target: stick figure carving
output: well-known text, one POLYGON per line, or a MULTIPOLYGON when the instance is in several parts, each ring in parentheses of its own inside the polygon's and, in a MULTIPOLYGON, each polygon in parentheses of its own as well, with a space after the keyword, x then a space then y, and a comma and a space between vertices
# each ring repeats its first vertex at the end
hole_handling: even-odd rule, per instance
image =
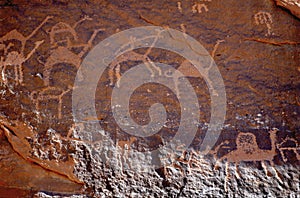
POLYGON ((50 82, 50 74, 52 70, 55 65, 61 63, 65 63, 73 65, 78 69, 80 66, 83 57, 86 53, 92 46, 92 42, 100 31, 103 31, 103 29, 98 29, 94 30, 92 34, 87 43, 78 43, 78 37, 75 29, 78 25, 84 21, 89 20, 93 20, 86 16, 77 22, 72 26, 66 23, 62 22, 58 23, 52 27, 49 33, 50 37, 51 51, 49 56, 44 64, 44 69, 43 73, 45 86, 49 86, 50 82), (74 50, 80 49, 79 53, 74 52, 74 50), (60 37, 64 36, 64 38, 60 37))
POLYGON ((256 137, 254 134, 250 133, 239 133, 237 137, 236 142, 237 147, 236 150, 234 150, 225 155, 219 159, 218 160, 215 167, 216 168, 218 167, 218 163, 224 160, 226 160, 226 175, 224 187, 227 192, 227 179, 228 181, 230 175, 229 172, 229 163, 234 163, 235 165, 235 174, 237 178, 240 178, 240 175, 238 171, 238 164, 241 162, 252 162, 256 161, 261 162, 266 174, 267 175, 268 175, 268 171, 266 166, 263 162, 268 161, 273 169, 275 173, 275 176, 281 181, 280 177, 278 176, 277 171, 274 166, 273 159, 276 154, 276 148, 275 144, 276 140, 276 136, 277 130, 271 130, 270 132, 271 146, 271 150, 260 149, 258 146, 257 142, 256 137))
POLYGON ((300 160, 300 147, 298 143, 295 139, 287 137, 279 144, 277 144, 277 147, 280 152, 281 155, 284 162, 286 162, 289 160, 286 158, 285 151, 292 151, 296 156, 297 160, 300 160))
POLYGON ((266 36, 271 35, 271 26, 273 22, 271 14, 267 12, 261 11, 259 12, 254 15, 255 23, 256 25, 260 25, 265 24, 267 27, 267 32, 266 36))
POLYGON ((35 45, 33 49, 26 55, 24 54, 25 46, 28 40, 33 37, 36 33, 48 20, 52 18, 52 16, 47 16, 41 24, 35 29, 34 29, 30 35, 26 37, 19 32, 15 29, 11 31, 2 37, 0 39, 0 50, 3 50, 5 58, 1 56, 0 61, 1 80, 4 85, 7 85, 8 81, 6 73, 7 66, 13 66, 14 68, 15 82, 17 84, 23 84, 23 63, 25 63, 34 53, 37 49, 44 41, 44 40, 39 41, 35 42, 35 45), (17 41, 20 46, 19 52, 14 49, 12 50, 9 49, 14 46, 14 42, 15 42, 17 41))

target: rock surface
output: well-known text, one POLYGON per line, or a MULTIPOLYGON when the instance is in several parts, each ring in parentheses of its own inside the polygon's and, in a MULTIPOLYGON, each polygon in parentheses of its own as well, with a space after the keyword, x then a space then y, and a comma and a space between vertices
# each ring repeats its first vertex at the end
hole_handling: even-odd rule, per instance
POLYGON ((276 4, 279 6, 281 6, 287 9, 294 15, 299 18, 300 18, 300 1, 298 0, 275 0, 276 4))
MULTIPOLYGON (((297 197, 300 193, 300 119, 300 66, 299 39, 300 20, 277 6, 272 0, 234 1, 209 0, 189 1, 80 1, 58 0, 49 1, 37 0, 31 1, 16 0, 0 2, 0 129, 1 133, 0 164, 0 197, 198 197, 297 197), (80 113, 84 119, 78 122, 73 118, 72 103, 73 85, 77 74, 78 79, 85 79, 85 73, 76 72, 90 51, 100 42, 112 35, 130 28, 151 25, 175 29, 190 35, 204 46, 216 63, 225 84, 227 101, 226 118, 222 132, 216 144, 205 156, 199 149, 209 126, 212 103, 205 79, 180 55, 153 47, 131 51, 111 62, 99 80, 95 96, 96 116, 86 116, 84 108, 80 113), (172 77, 177 88, 174 92, 166 87, 151 83, 138 87, 130 99, 130 116, 142 126, 150 122, 149 109, 155 103, 163 104, 167 113, 167 119, 162 130, 148 137, 133 136, 122 129, 114 117, 111 99, 114 89, 118 89, 121 78, 128 70, 143 62, 153 66, 153 75, 159 72, 153 62, 160 62, 170 65, 185 75, 195 91, 200 108, 200 120, 196 123, 198 130, 188 150, 172 145, 164 147, 175 135, 179 127, 181 113, 179 96, 185 89, 180 78, 168 73, 161 73, 166 77, 172 77), (154 167, 152 163, 159 156, 166 165, 160 168, 154 167), (98 123, 103 130, 87 128, 86 123, 98 123), (156 148, 162 148, 157 156, 150 153, 156 148)), ((276 1, 278 5, 284 5, 295 15, 299 15, 297 1, 276 1)))

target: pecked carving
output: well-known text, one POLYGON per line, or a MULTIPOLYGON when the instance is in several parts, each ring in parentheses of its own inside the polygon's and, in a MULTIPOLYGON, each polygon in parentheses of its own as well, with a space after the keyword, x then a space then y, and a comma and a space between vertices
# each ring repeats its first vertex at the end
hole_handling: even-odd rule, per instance
POLYGON ((42 40, 35 42, 35 46, 26 56, 24 52, 27 41, 33 37, 37 32, 48 20, 52 18, 52 16, 47 16, 41 24, 34 30, 33 30, 31 34, 27 36, 22 35, 21 33, 16 30, 13 30, 2 37, 0 39, 0 50, 2 50, 4 55, 0 57, 0 64, 1 80, 4 85, 8 85, 8 80, 6 71, 8 66, 12 66, 14 68, 14 72, 15 78, 14 80, 17 85, 19 84, 22 85, 24 76, 23 71, 23 63, 25 63, 34 53, 37 49, 44 41, 45 40, 42 40), (13 43, 17 42, 20 47, 18 50, 14 49, 10 50, 15 44, 13 43))
POLYGON ((237 178, 241 178, 238 169, 238 164, 241 162, 261 162, 267 176, 268 172, 265 162, 269 162, 275 173, 276 178, 281 181, 281 179, 278 175, 277 171, 274 166, 273 158, 277 155, 276 150, 276 146, 275 144, 277 139, 276 137, 277 129, 275 129, 270 131, 271 146, 271 150, 260 149, 257 143, 256 136, 251 133, 239 133, 236 139, 236 143, 237 147, 235 150, 231 151, 223 156, 217 160, 215 167, 216 168, 218 167, 218 163, 222 161, 226 160, 226 175, 224 187, 227 192, 227 182, 230 176, 229 171, 229 163, 235 163, 235 174, 237 178))

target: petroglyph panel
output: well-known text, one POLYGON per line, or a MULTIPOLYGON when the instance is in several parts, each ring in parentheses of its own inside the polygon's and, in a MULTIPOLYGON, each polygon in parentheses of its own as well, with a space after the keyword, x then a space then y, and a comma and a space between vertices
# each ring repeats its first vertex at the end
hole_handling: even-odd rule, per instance
MULTIPOLYGON (((126 197, 235 197, 297 197, 299 193, 300 142, 299 47, 299 20, 270 1, 255 0, 246 2, 213 0, 183 1, 92 1, 80 2, 63 0, 26 2, 14 0, 0 2, 0 142, 0 197, 25 196, 45 197, 57 196, 126 197), (105 43, 103 52, 111 50, 117 58, 109 62, 94 58, 107 66, 97 81, 94 106, 97 112, 91 116, 89 107, 82 107, 78 110, 83 119, 78 121, 74 115, 72 101, 76 82, 89 82, 89 75, 101 65, 84 62, 91 51, 97 48, 98 44, 111 36, 133 27, 158 26, 163 28, 152 35, 146 34, 124 38, 116 38, 115 42, 130 41, 115 50, 113 41, 105 43), (164 79, 170 86, 149 82, 133 90, 129 102, 129 114, 131 119, 146 131, 150 121, 159 120, 162 127, 157 133, 144 137, 137 132, 133 135, 118 125, 119 120, 125 125, 129 119, 115 119, 114 110, 122 107, 112 102, 113 91, 127 86, 122 80, 127 73, 141 63, 147 70, 132 77, 132 84, 143 76, 152 79, 164 79), (209 130, 211 118, 214 112, 218 112, 218 104, 214 104, 213 96, 219 93, 208 86, 216 81, 216 75, 212 71, 215 63, 219 71, 226 91, 226 118, 216 143, 208 151, 199 150, 209 130), (199 119, 192 124, 197 129, 191 143, 187 149, 180 143, 165 147, 177 135, 184 110, 182 100, 193 101, 193 95, 187 95, 186 81, 190 83, 197 100, 199 119), (177 53, 160 47, 165 34, 180 44, 177 53), (188 51, 197 54, 198 60, 189 60, 181 54, 188 54, 182 46, 188 46, 188 51), (189 35, 206 48, 204 53, 192 44, 189 35), (157 102, 165 109, 166 119, 158 112, 154 112, 157 102), (158 158, 164 166, 155 169, 150 163, 158 158), (91 65, 91 71, 80 69, 83 62, 91 65), (97 123, 102 129, 94 128, 86 123, 97 123), (148 154, 159 147, 161 152, 156 155, 148 154), (171 30, 177 30, 183 34, 179 37, 171 30), (170 66, 167 70, 160 63, 170 66), (142 42, 144 47, 136 49, 142 42), (201 73, 197 68, 198 63, 201 67, 201 73)), ((120 98, 125 100, 128 93, 121 93, 120 98)), ((80 100, 86 100, 86 95, 82 93, 80 100)), ((86 90, 93 89, 86 83, 86 90)), ((190 137, 187 131, 182 137, 190 137)))

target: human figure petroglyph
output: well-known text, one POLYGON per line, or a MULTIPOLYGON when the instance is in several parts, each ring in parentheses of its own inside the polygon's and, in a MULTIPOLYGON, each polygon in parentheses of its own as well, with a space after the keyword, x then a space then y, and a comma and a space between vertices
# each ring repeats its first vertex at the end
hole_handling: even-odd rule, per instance
POLYGON ((274 171, 276 178, 280 181, 282 180, 278 175, 276 168, 275 170, 273 159, 276 155, 276 146, 275 144, 277 139, 276 137, 277 129, 269 131, 271 143, 271 150, 260 149, 257 143, 256 136, 251 133, 239 133, 236 139, 236 143, 237 147, 235 150, 231 151, 223 156, 217 160, 215 167, 216 168, 218 167, 218 163, 222 161, 226 160, 226 175, 224 187, 227 192, 227 182, 230 176, 229 169, 229 163, 235 163, 235 175, 239 180, 240 176, 238 169, 238 164, 241 162, 261 162, 264 169, 266 175, 268 175, 267 165, 263 162, 269 162, 271 166, 274 171))
POLYGON ((267 32, 266 36, 271 35, 271 26, 273 22, 271 14, 267 12, 261 11, 259 12, 254 15, 255 23, 257 25, 261 25, 265 24, 267 28, 267 32))
POLYGON ((180 24, 181 31, 184 33, 184 37, 187 38, 186 29, 184 24, 180 24))
POLYGON ((78 36, 76 31, 76 27, 81 23, 87 20, 93 20, 87 16, 77 22, 72 26, 66 23, 62 22, 58 23, 52 27, 49 33, 50 37, 51 51, 49 56, 44 63, 40 61, 44 66, 43 77, 44 75, 44 82, 47 87, 50 83, 50 75, 52 70, 55 65, 61 63, 65 63, 73 65, 78 69, 80 66, 83 57, 93 45, 93 41, 99 32, 105 29, 98 29, 94 30, 92 34, 87 43, 78 43, 78 36), (75 49, 80 49, 80 52, 74 52, 75 49), (60 37, 64 36, 64 38, 60 37))
MULTIPOLYGON (((61 119, 62 117, 62 108, 63 98, 65 95, 66 94, 72 90, 72 87, 70 86, 65 90, 61 88, 57 87, 55 87, 49 86, 51 87, 46 87, 41 89, 37 91, 33 91, 30 96, 31 100, 35 103, 35 107, 38 112, 39 110, 40 112, 41 108, 40 106, 41 102, 46 102, 50 100, 57 100, 58 102, 58 118, 61 119)), ((40 118, 40 113, 38 113, 38 114, 40 118)))
POLYGON ((300 148, 299 144, 295 139, 288 137, 287 137, 280 143, 276 145, 278 149, 280 152, 282 158, 284 162, 286 162, 289 160, 286 157, 285 153, 286 151, 290 151, 294 153, 296 156, 297 160, 300 160, 300 148))
POLYGON ((18 84, 22 85, 24 76, 23 73, 23 63, 25 63, 34 53, 37 49, 44 41, 45 40, 36 41, 35 44, 34 48, 26 55, 24 54, 25 46, 28 40, 32 38, 37 32, 49 19, 54 18, 51 16, 47 16, 44 20, 37 28, 33 30, 31 34, 27 36, 27 37, 23 35, 15 29, 11 31, 2 37, 0 39, 0 50, 3 50, 4 57, 1 56, 0 60, 0 64, 1 80, 4 85, 7 85, 8 81, 6 73, 6 70, 8 66, 12 66, 14 67, 15 83, 18 84), (10 49, 16 44, 12 43, 17 41, 20 46, 19 50, 17 52, 15 49, 11 50, 10 49))
POLYGON ((76 27, 83 22, 93 20, 86 16, 72 26, 68 24, 63 22, 59 22, 51 28, 49 32, 50 38, 51 49, 50 50, 50 55, 45 62, 38 61, 44 65, 43 72, 43 76, 44 84, 46 87, 32 93, 31 96, 32 100, 36 105, 36 110, 39 111, 40 109, 40 102, 52 99, 58 100, 58 118, 61 119, 62 117, 62 97, 67 93, 72 90, 71 86, 69 84, 67 89, 56 87, 50 85, 50 80, 51 72, 54 66, 58 64, 69 64, 75 66, 77 70, 80 67, 83 57, 93 45, 93 41, 99 32, 104 30, 102 29, 98 29, 94 30, 92 34, 87 43, 80 43, 79 38, 76 31, 76 27), (73 51, 77 49, 81 50, 73 51))

